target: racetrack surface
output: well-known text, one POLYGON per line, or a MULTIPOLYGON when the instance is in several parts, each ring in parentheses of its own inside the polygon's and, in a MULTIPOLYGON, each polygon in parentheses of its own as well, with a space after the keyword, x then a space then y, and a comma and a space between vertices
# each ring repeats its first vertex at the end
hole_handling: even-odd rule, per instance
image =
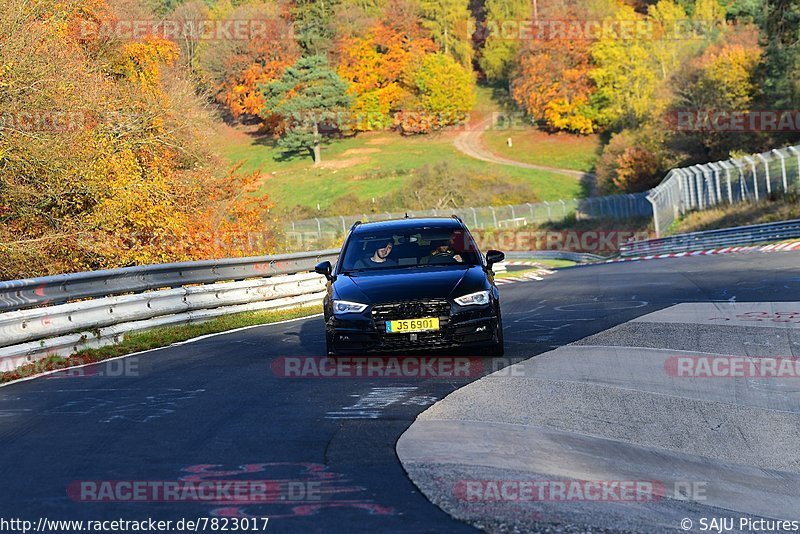
MULTIPOLYGON (((398 438, 427 406, 475 379, 355 378, 281 378, 273 364, 280 357, 323 356, 323 321, 316 317, 216 336, 130 357, 131 365, 122 376, 93 376, 91 367, 82 377, 64 373, 0 388, 0 517, 67 519, 173 519, 233 515, 269 516, 269 531, 286 532, 455 532, 475 530, 432 506, 406 476, 394 452, 398 438), (315 499, 246 505, 187 502, 83 502, 67 488, 77 481, 171 481, 175 480, 288 480, 321 490, 315 499)), ((800 301, 800 252, 778 254, 700 257, 582 267, 563 270, 542 280, 513 284, 501 290, 508 359, 485 364, 487 373, 682 302, 729 301, 800 301)))

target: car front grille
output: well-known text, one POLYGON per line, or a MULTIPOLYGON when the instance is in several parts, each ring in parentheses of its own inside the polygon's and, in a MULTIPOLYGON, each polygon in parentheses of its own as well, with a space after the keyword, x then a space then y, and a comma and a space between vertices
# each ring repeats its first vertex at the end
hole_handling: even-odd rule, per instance
POLYGON ((429 317, 437 317, 446 323, 449 318, 451 306, 447 300, 441 299, 431 300, 410 301, 384 304, 380 304, 373 307, 372 316, 380 330, 381 323, 392 320, 424 318, 429 317))
POLYGON ((382 348, 392 350, 422 348, 434 348, 438 346, 444 346, 450 343, 450 336, 446 333, 446 329, 450 322, 450 315, 451 305, 447 300, 441 299, 408 301, 377 305, 373 307, 372 315, 381 340, 382 348), (427 318, 429 317, 438 317, 440 324, 440 330, 431 332, 422 332, 411 334, 386 334, 386 323, 393 320, 427 318))

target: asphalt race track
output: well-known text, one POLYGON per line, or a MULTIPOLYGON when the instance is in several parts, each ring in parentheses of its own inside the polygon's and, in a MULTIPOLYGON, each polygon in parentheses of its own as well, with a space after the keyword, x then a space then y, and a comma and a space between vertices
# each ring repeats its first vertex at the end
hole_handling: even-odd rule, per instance
MULTIPOLYGON (((237 516, 270 517, 268 532, 457 532, 474 530, 430 504, 405 475, 394 450, 399 437, 425 408, 477 377, 467 379, 361 378, 283 378, 275 371, 277 358, 322 355, 324 350, 322 319, 317 317, 211 337, 88 368, 80 373, 63 373, 0 388, 0 517, 59 520, 170 519, 237 516), (75 489, 81 481, 195 481, 199 480, 278 481, 294 484, 298 492, 314 493, 313 498, 298 497, 261 503, 139 502, 86 502, 75 489)), ((800 301, 800 252, 696 257, 579 267, 562 270, 542 280, 506 285, 501 288, 507 359, 485 364, 485 374, 678 303, 718 301, 800 301)))

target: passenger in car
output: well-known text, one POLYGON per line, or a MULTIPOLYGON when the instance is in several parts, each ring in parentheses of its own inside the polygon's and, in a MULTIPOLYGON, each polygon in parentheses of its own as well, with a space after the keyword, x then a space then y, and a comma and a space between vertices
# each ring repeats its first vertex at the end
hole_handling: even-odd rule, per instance
POLYGON ((392 251, 394 244, 393 240, 389 239, 384 242, 375 243, 372 249, 372 254, 365 258, 357 260, 354 266, 357 269, 368 269, 378 267, 386 267, 398 265, 394 259, 388 257, 392 251))

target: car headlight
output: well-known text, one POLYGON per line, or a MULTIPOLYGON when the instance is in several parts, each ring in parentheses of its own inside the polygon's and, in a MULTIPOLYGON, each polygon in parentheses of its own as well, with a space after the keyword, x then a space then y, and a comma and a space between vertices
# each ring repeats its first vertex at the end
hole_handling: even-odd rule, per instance
POLYGON ((353 313, 361 313, 366 309, 368 305, 364 304, 340 300, 335 300, 333 303, 333 307, 334 313, 338 314, 353 313))
POLYGON ((484 305, 489 303, 490 299, 490 291, 486 290, 470 294, 460 297, 454 299, 456 303, 462 306, 477 305, 484 305))

